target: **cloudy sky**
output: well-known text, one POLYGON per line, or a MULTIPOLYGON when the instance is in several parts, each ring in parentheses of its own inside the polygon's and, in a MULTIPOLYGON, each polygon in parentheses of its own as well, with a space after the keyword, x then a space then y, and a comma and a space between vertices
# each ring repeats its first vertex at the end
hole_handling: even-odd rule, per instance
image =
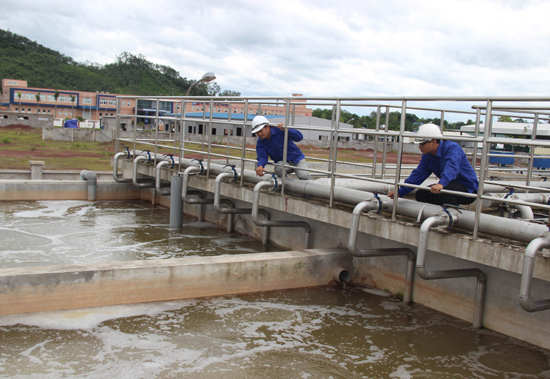
POLYGON ((230 0, 157 0, 153 1, 131 0, 63 0, 1 0, 0 5, 0 28, 19 34, 81 62, 111 63, 122 52, 144 55, 150 61, 171 66, 183 77, 198 79, 207 71, 215 71, 220 88, 242 92, 243 95, 284 96, 297 92, 307 96, 498 95, 550 95, 550 1, 510 0, 433 0, 402 1, 386 0, 280 0, 276 1, 230 0))

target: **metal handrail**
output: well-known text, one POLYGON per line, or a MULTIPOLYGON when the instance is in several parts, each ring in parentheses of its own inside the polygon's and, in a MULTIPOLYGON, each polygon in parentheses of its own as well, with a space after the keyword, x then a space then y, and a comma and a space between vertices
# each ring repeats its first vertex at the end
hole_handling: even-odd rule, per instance
MULTIPOLYGON (((536 128, 540 114, 546 114, 550 106, 541 106, 540 103, 550 103, 550 97, 517 97, 503 96, 487 98, 478 96, 468 97, 453 96, 445 97, 414 96, 410 97, 301 97, 297 99, 293 97, 224 97, 223 102, 229 104, 229 112, 234 105, 244 105, 243 113, 237 113, 239 119, 233 119, 230 112, 227 119, 214 119, 215 102, 221 102, 218 98, 210 96, 171 97, 131 96, 121 96, 117 99, 143 99, 156 102, 157 110, 162 100, 181 104, 181 114, 146 116, 137 114, 137 106, 133 115, 121 114, 120 100, 117 106, 117 123, 122 116, 135 118, 133 138, 121 138, 117 127, 116 139, 117 149, 119 142, 132 143, 135 149, 137 145, 154 147, 155 153, 160 149, 170 149, 183 157, 185 153, 203 154, 209 163, 211 158, 224 158, 227 162, 231 159, 241 162, 241 169, 247 163, 256 161, 245 157, 246 152, 255 151, 246 147, 247 127, 250 123, 249 105, 261 106, 276 105, 285 111, 286 127, 304 131, 325 131, 330 135, 328 158, 306 157, 306 159, 326 163, 327 169, 307 168, 309 172, 326 176, 331 179, 330 207, 333 203, 335 178, 349 178, 392 185, 397 190, 402 186, 421 189, 429 189, 429 187, 412 185, 401 181, 403 166, 401 162, 405 146, 404 139, 422 137, 405 129, 405 115, 409 111, 437 112, 443 126, 445 114, 476 115, 474 131, 464 132, 462 136, 443 134, 442 140, 460 141, 474 144, 474 152, 468 153, 480 178, 478 194, 468 194, 445 190, 441 191, 477 199, 476 214, 476 224, 481 212, 481 200, 489 198, 483 194, 485 184, 496 184, 485 179, 494 171, 513 171, 525 179, 516 183, 513 187, 533 191, 546 192, 550 190, 529 185, 533 176, 544 174, 541 170, 536 170, 533 166, 534 159, 550 159, 550 155, 534 155, 534 146, 550 147, 550 140, 536 139, 536 128), (338 138, 339 134, 374 136, 374 154, 372 163, 347 162, 338 158, 338 138), (525 138, 504 138, 492 136, 492 123, 495 116, 504 115, 535 120, 533 133, 525 138), (333 119, 330 127, 320 127, 296 123, 296 106, 310 106, 332 107, 333 119), (337 121, 344 107, 374 108, 377 114, 376 125, 370 125, 369 129, 343 127, 344 123, 337 121), (159 138, 158 127, 150 138, 137 138, 137 119, 154 118, 158 126, 159 120, 173 121, 180 126, 175 129, 174 139, 159 138), (497 168, 488 164, 489 157, 525 158, 529 164, 524 168, 497 168), (531 151, 525 155, 491 152, 491 145, 496 143, 529 146, 531 151), (388 137, 395 139, 398 161, 392 169, 392 174, 386 175, 386 162, 388 137), (186 128, 187 122, 203 122, 202 141, 185 140, 188 133, 186 128), (212 128, 214 123, 227 127, 227 145, 213 142, 212 128), (401 109, 400 130, 390 130, 388 126, 390 109, 401 109), (201 117, 190 117, 185 105, 192 102, 202 102, 204 106, 201 117), (232 146, 229 139, 238 137, 230 134, 235 126, 242 129, 243 146, 232 146), (344 174, 338 169, 342 165, 365 168, 365 172, 354 174, 344 174), (446 102, 446 108, 419 106, 412 102, 446 102), (382 146, 382 165, 378 160, 380 138, 384 142, 382 146), (214 153, 212 148, 227 148, 227 154, 214 153), (187 148, 186 143, 200 144, 201 150, 187 148), (456 102, 461 109, 449 109, 448 102, 456 102), (506 107, 493 104, 496 102, 516 102, 506 107), (241 150, 241 157, 230 155, 241 150), (382 173, 376 172, 378 166, 382 168, 382 173), (483 124, 480 116, 486 117, 483 124), (382 126, 384 111, 386 118, 382 126), (528 103, 538 103, 531 107, 528 103), (519 102, 527 105, 518 106, 519 102)), ((497 200, 503 203, 517 204, 514 200, 508 198, 497 200)), ((392 219, 396 218, 397 198, 393 205, 392 219)), ((284 195, 285 177, 281 179, 282 194, 284 195)), ((282 166, 286 166, 286 148, 282 166)), ((473 238, 477 238, 477 230, 474 226, 473 238)), ((550 207, 538 205, 544 210, 550 207)))

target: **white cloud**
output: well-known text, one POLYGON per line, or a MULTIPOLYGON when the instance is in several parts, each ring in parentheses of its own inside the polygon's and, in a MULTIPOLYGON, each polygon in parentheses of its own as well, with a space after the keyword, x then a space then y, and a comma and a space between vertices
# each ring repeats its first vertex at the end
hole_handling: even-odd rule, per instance
POLYGON ((550 3, 542 1, 453 0, 443 1, 421 0, 417 1, 303 0, 284 0, 276 2, 260 2, 249 0, 226 1, 216 0, 199 2, 187 0, 137 1, 120 0, 116 1, 88 0, 77 2, 58 1, 8 0, 0 3, 0 27, 24 36, 82 62, 86 60, 103 64, 113 62, 118 54, 125 52, 144 55, 153 62, 171 66, 189 79, 200 78, 205 71, 215 71, 221 88, 239 91, 245 95, 279 96, 297 92, 312 96, 431 95, 541 95, 549 93, 548 73, 550 25, 545 20, 550 10, 550 3))

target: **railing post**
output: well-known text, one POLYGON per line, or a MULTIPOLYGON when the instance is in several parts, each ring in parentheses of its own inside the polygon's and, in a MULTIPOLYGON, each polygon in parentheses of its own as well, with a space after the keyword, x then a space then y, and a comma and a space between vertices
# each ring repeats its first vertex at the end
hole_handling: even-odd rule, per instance
POLYGON ((392 213, 392 221, 396 220, 397 213, 398 193, 399 188, 398 184, 400 180, 401 164, 403 149, 403 134, 405 130, 406 113, 407 101, 402 99, 402 105, 401 116, 399 137, 398 148, 398 153, 395 171, 395 175, 394 188, 395 193, 393 206, 392 213))
MULTIPOLYGON (((483 195, 484 189, 484 182, 486 178, 486 169, 488 164, 488 160, 487 155, 489 150, 489 145, 487 141, 491 134, 492 116, 492 102, 489 98, 487 101, 485 123, 484 131, 483 136, 483 141, 482 152, 479 176, 479 186, 477 195, 475 215, 475 220, 473 234, 473 239, 476 240, 479 238, 479 226, 480 218, 482 207, 482 201, 480 197, 483 195)), ((479 130, 479 124, 478 127, 479 130)))

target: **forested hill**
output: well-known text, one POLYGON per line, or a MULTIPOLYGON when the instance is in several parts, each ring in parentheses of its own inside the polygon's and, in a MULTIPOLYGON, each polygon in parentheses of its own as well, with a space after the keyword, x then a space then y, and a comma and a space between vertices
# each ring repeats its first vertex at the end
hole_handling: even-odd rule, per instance
MULTIPOLYGON (((80 63, 67 56, 43 46, 20 35, 0 29, 0 78, 27 80, 29 87, 49 88, 62 90, 101 91, 121 94, 138 95, 184 95, 195 79, 182 78, 178 72, 170 67, 149 62, 146 57, 125 52, 120 54, 114 63, 103 65, 88 62, 80 63)), ((220 89, 216 82, 208 86, 201 83, 193 87, 192 94, 197 95, 220 94, 225 95, 241 95, 237 92, 225 91, 219 94, 220 89)))

